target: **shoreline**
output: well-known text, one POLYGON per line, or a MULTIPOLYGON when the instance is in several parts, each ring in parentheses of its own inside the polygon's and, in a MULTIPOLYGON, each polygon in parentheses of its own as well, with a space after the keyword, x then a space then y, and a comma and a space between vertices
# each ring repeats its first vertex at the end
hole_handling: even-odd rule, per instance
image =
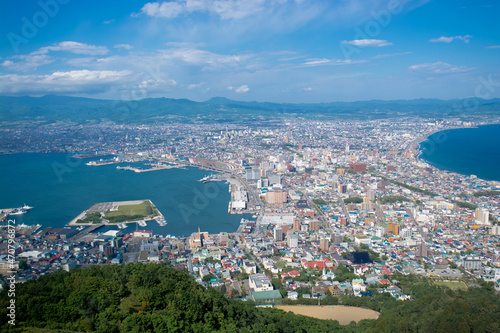
MULTIPOLYGON (((500 125, 500 122, 496 122, 492 123, 482 124, 477 124, 473 126, 452 127, 442 128, 444 129, 435 130, 425 134, 411 144, 410 147, 416 146, 415 148, 417 152, 416 157, 421 162, 425 163, 434 169, 442 172, 446 172, 458 174, 469 178, 472 174, 465 174, 458 172, 454 170, 436 166, 433 162, 427 160, 422 157, 423 153, 422 148, 422 143, 428 141, 429 137, 437 133, 451 130, 468 129, 476 129, 485 126, 496 125, 500 125)), ((480 180, 490 182, 500 182, 500 180, 492 179, 485 179, 475 175, 480 180)))
POLYGON ((415 146, 415 149, 419 150, 421 143, 427 141, 430 136, 437 133, 445 131, 450 130, 473 128, 478 128, 484 126, 496 125, 500 125, 500 122, 495 122, 491 123, 482 124, 471 126, 451 127, 447 127, 429 132, 424 134, 417 139, 413 141, 411 145, 409 146, 411 147, 415 146))
MULTIPOLYGON (((150 199, 168 222, 167 228, 158 228, 163 226, 161 225, 157 226, 154 217, 144 219, 147 224, 146 230, 152 230, 156 234, 164 236, 173 234, 177 236, 182 235, 188 235, 191 233, 186 226, 193 222, 190 218, 194 215, 200 215, 194 210, 200 208, 193 203, 191 199, 197 195, 208 195, 209 200, 212 200, 212 186, 217 185, 224 197, 231 187, 229 180, 232 170, 229 165, 225 168, 216 166, 209 166, 205 168, 201 165, 194 165, 186 161, 174 165, 171 161, 168 162, 171 170, 164 171, 167 178, 170 177, 170 171, 178 170, 185 170, 179 172, 187 172, 179 176, 188 179, 193 178, 192 188, 199 187, 200 182, 197 182, 202 175, 191 177, 191 174, 198 174, 202 170, 208 170, 215 175, 218 179, 212 179, 205 185, 201 185, 201 192, 197 191, 193 192, 188 190, 186 194, 190 195, 184 203, 180 203, 176 206, 170 207, 166 204, 161 202, 163 199, 155 197, 150 199), (209 186, 208 192, 204 190, 203 186, 209 186), (181 208, 185 211, 177 209, 179 204, 183 204, 181 208)), ((39 223, 44 227, 63 228, 67 227, 72 228, 88 228, 99 224, 83 223, 75 223, 77 219, 81 219, 85 216, 85 212, 96 203, 113 202, 117 201, 130 200, 130 196, 122 197, 117 200, 113 197, 108 198, 96 197, 85 206, 65 217, 55 223, 53 218, 50 222, 46 217, 46 211, 38 219, 39 211, 37 216, 23 216, 25 224, 32 225, 39 223)), ((240 220, 243 218, 252 220, 251 215, 256 213, 252 211, 244 211, 227 213, 227 206, 231 199, 231 194, 226 200, 222 200, 225 209, 221 209, 219 214, 221 220, 225 221, 225 227, 219 226, 218 219, 205 222, 207 230, 211 233, 227 232, 232 233, 236 232, 240 226, 240 220)), ((18 155, 21 161, 38 160, 43 161, 48 160, 43 164, 49 166, 47 171, 52 175, 54 169, 50 169, 50 163, 59 162, 64 164, 67 157, 67 153, 56 152, 56 153, 49 152, 39 153, 20 153, 9 155, 12 156, 18 155)), ((138 220, 131 220, 118 223, 110 223, 103 221, 99 221, 108 229, 122 229, 117 226, 123 223, 123 229, 130 230, 134 228, 138 220)), ((108 166, 106 173, 120 174, 119 170, 115 170, 114 166, 108 166)), ((83 163, 78 163, 78 167, 93 169, 83 163)), ((142 194, 138 199, 148 198, 148 192, 142 194)), ((5 207, 16 207, 5 202, 5 207)), ((173 193, 177 189, 172 188, 168 193, 173 193)), ((40 200, 36 198, 28 200, 31 205, 33 200, 40 200)), ((37 201, 36 207, 43 205, 37 201)), ((24 198, 18 202, 24 202, 24 198)), ((204 206, 201 209, 209 209, 204 206)), ((146 172, 150 174, 156 174, 151 172, 146 172)), ((157 179, 157 175, 152 179, 157 179)), ((134 171, 131 174, 133 178, 134 171)), ((69 200, 70 203, 75 200, 69 200)), ((161 174, 159 177, 164 178, 161 174)), ((132 200, 137 198, 132 197, 132 200)))

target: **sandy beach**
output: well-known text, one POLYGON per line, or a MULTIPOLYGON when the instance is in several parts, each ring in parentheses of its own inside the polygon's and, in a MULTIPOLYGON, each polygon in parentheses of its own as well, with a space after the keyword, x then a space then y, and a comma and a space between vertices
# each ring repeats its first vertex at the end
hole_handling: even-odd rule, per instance
POLYGON ((346 325, 353 321, 358 322, 363 319, 377 319, 380 313, 373 310, 356 307, 338 305, 332 306, 321 306, 295 305, 278 305, 274 307, 286 311, 290 311, 296 314, 304 315, 322 319, 328 319, 337 320, 342 325, 346 325))

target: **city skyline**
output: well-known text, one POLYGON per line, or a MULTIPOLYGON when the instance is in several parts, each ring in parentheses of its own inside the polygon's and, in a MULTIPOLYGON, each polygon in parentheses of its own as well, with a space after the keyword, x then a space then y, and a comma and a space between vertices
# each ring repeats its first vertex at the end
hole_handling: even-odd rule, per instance
POLYGON ((336 2, 318 1, 313 3, 302 1, 208 1, 120 2, 119 6, 94 2, 54 1, 12 3, 5 7, 0 25, 4 41, 0 50, 0 95, 35 96, 50 94, 121 100, 155 97, 182 98, 201 101, 220 96, 235 100, 304 103, 316 102, 431 98, 448 99, 475 97, 488 98, 500 97, 498 84, 500 41, 496 19, 498 4, 492 1, 473 3, 462 1, 340 1, 336 2))

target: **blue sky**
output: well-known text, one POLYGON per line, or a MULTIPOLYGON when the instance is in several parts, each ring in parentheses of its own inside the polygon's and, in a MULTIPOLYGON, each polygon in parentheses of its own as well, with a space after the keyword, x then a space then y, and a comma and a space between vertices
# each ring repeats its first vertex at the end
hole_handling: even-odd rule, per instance
POLYGON ((500 97, 500 2, 493 0, 330 0, 205 0, 137 1, 18 0, 0 3, 0 95, 37 96, 51 94, 112 99, 136 99, 152 97, 185 98, 201 101, 217 96, 238 100, 300 103, 381 99, 385 100, 427 98, 449 99, 474 97, 489 98, 500 97))

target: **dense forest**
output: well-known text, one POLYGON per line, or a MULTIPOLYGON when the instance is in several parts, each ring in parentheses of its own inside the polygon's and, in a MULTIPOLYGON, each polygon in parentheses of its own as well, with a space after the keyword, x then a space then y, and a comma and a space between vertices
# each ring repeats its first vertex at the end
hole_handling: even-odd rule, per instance
POLYGON ((397 301, 387 293, 379 294, 375 292, 373 297, 351 297, 343 299, 343 305, 360 306, 365 306, 382 313, 378 319, 372 322, 367 331, 372 332, 451 332, 455 333, 462 332, 500 332, 500 299, 493 287, 493 283, 480 280, 478 284, 472 283, 470 288, 453 290, 447 287, 434 285, 433 280, 409 275, 396 274, 391 277, 401 287, 403 292, 411 295, 412 301, 397 301))
POLYGON ((54 273, 16 286, 16 326, 12 327, 6 320, 9 298, 5 290, 0 295, 0 314, 2 331, 37 332, 67 332, 71 331, 88 332, 287 332, 494 332, 500 331, 500 301, 489 283, 485 283, 466 290, 452 290, 446 287, 435 286, 424 280, 409 276, 396 276, 403 291, 411 294, 414 300, 405 302, 397 301, 387 293, 379 294, 375 292, 373 297, 341 297, 344 305, 365 306, 382 312, 378 320, 364 320, 343 327, 336 321, 315 319, 301 316, 275 309, 254 307, 244 302, 228 299, 214 289, 205 289, 186 273, 158 264, 131 264, 127 265, 108 265, 54 273))
MULTIPOLYGON (((30 327, 43 328, 47 331, 116 332, 287 332, 322 332, 339 331, 342 327, 335 321, 326 321, 295 315, 278 310, 253 307, 243 302, 227 299, 215 289, 205 289, 186 273, 172 269, 160 264, 132 264, 128 265, 106 265, 55 273, 16 286, 16 330, 25 332, 30 327)), ((7 308, 9 300, 5 291, 0 294, 0 314, 3 332, 13 328, 7 322, 7 308)))

